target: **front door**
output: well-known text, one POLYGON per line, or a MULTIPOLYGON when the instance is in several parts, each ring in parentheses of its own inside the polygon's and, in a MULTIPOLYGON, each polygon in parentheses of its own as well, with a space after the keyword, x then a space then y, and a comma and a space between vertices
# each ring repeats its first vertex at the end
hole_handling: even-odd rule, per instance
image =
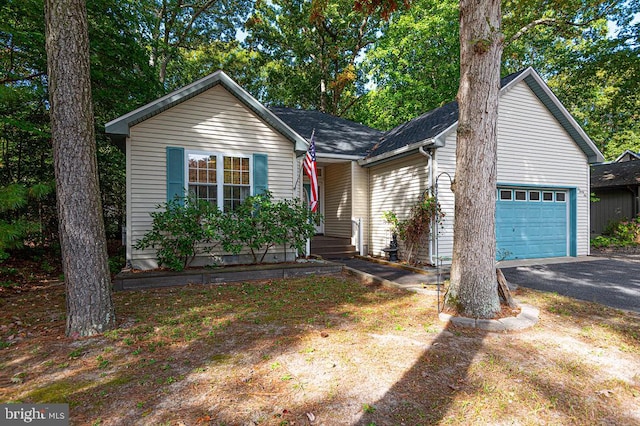
MULTIPOLYGON (((318 180, 318 213, 324 216, 324 190, 322 182, 319 178, 318 180)), ((309 206, 309 199, 311 190, 311 186, 308 182, 304 182, 304 202, 309 206)), ((324 234, 324 222, 322 219, 316 227, 316 234, 324 234)))

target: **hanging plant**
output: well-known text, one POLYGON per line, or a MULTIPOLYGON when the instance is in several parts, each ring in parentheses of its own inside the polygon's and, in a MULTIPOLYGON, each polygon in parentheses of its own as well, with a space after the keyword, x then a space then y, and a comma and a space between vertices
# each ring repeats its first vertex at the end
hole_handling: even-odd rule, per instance
POLYGON ((406 253, 406 261, 415 266, 418 262, 417 255, 423 249, 428 242, 432 227, 432 223, 440 223, 445 215, 442 211, 439 204, 435 198, 430 196, 423 198, 411 208, 409 218, 399 222, 397 227, 400 239, 402 240, 406 253))

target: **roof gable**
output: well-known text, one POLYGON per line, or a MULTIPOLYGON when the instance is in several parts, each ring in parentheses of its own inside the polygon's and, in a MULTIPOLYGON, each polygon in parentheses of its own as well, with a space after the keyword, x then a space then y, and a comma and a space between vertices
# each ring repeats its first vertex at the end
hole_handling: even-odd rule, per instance
POLYGON ((615 162, 620 162, 631 161, 640 160, 640 153, 636 153, 630 150, 625 150, 624 152, 617 157, 614 161, 615 162))
POLYGON ((129 136, 129 129, 133 126, 154 116, 174 106, 194 97, 219 84, 239 100, 263 120, 293 143, 296 152, 305 152, 309 144, 298 134, 230 78, 223 71, 219 70, 195 82, 168 94, 109 122, 105 126, 106 133, 114 139, 123 139, 129 136))
MULTIPOLYGON (((393 157, 394 152, 405 154, 411 150, 416 150, 422 146, 431 146, 438 147, 444 145, 444 140, 448 134, 456 128, 458 121, 458 103, 454 101, 420 116, 387 132, 375 147, 371 151, 363 163, 370 164, 393 157)), ((524 81, 586 155, 590 162, 603 161, 603 156, 592 141, 564 107, 542 79, 533 68, 529 68, 501 79, 501 86, 500 95, 504 94, 517 84, 524 81)))

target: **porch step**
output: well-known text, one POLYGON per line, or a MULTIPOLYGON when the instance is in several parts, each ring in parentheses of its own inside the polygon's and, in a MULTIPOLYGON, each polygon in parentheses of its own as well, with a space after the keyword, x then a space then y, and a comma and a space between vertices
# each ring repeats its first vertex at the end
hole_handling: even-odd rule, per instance
POLYGON ((311 254, 319 256, 325 259, 351 258, 357 254, 356 247, 351 244, 350 238, 345 238, 321 236, 316 236, 311 239, 311 244, 310 248, 311 254))

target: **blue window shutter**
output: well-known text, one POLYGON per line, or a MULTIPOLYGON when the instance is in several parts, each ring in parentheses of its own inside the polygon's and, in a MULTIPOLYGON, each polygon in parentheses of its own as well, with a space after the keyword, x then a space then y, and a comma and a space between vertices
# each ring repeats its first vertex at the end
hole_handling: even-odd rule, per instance
POLYGON ((167 201, 173 200, 176 196, 183 197, 185 196, 184 167, 185 162, 184 157, 184 148, 174 147, 166 147, 166 164, 167 186, 167 201))
POLYGON ((265 154, 253 154, 253 194, 258 195, 268 190, 268 156, 265 154))

